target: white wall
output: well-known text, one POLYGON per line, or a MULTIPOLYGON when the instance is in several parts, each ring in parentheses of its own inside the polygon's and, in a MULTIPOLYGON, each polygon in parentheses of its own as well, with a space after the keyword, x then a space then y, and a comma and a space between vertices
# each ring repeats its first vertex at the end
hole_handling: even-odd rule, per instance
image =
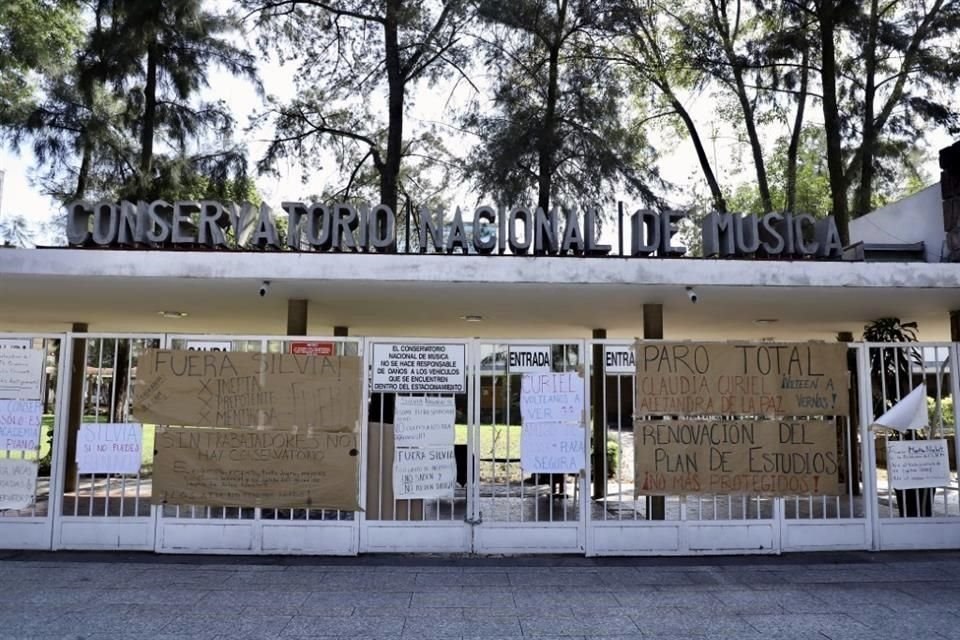
POLYGON ((940 184, 937 183, 917 193, 851 221, 850 226, 850 236, 851 244, 860 241, 867 243, 903 244, 924 241, 926 262, 940 262, 945 235, 943 223, 942 201, 940 184))

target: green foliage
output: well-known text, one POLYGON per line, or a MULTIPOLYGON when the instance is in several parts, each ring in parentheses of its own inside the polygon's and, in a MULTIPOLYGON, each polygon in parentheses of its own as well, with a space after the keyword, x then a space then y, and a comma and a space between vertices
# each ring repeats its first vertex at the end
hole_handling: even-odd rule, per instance
POLYGON ((74 0, 4 0, 0 5, 0 122, 13 117, 34 99, 37 88, 34 77, 53 72, 70 59, 82 40, 82 30, 78 3, 74 0))
POLYGON ((937 409, 937 404, 935 398, 927 397, 927 403, 929 424, 932 431, 938 430, 941 424, 941 416, 942 418, 942 433, 948 435, 956 433, 956 420, 955 415, 954 402, 952 397, 946 397, 941 399, 939 416, 937 409))
POLYGON ((562 0, 554 6, 534 0, 507 3, 493 1, 480 3, 480 13, 491 36, 484 39, 483 63, 494 75, 494 87, 490 105, 478 102, 465 118, 465 126, 481 140, 467 164, 467 171, 481 192, 508 204, 522 204, 586 206, 609 201, 615 184, 651 203, 660 203, 653 189, 661 184, 652 164, 653 156, 641 127, 632 124, 624 101, 626 84, 614 64, 602 57, 594 43, 602 18, 601 4, 592 0, 562 0))

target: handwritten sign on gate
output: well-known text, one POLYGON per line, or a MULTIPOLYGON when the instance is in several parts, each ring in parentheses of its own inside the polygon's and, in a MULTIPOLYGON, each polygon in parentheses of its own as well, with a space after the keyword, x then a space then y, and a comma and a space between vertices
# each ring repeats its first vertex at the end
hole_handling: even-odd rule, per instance
POLYGON ((30 506, 35 500, 36 483, 38 467, 35 461, 16 459, 0 458, 0 510, 9 509, 24 509, 30 506))
POLYGON ((454 445, 455 433, 456 408, 453 396, 435 397, 396 396, 394 417, 395 447, 406 447, 449 446, 454 445))
POLYGON ((132 412, 143 423, 222 427, 267 426, 273 428, 295 427, 332 431, 355 430, 360 415, 361 375, 361 358, 354 356, 332 357, 270 353, 257 353, 172 350, 149 350, 139 359, 132 412))
POLYGON ((83 423, 80 427, 77 444, 76 459, 80 473, 135 474, 139 472, 142 458, 142 425, 133 423, 83 423))
POLYGON ((584 428, 577 424, 547 423, 524 423, 521 432, 521 467, 524 473, 576 473, 585 468, 584 428))
POLYGON ((39 439, 42 420, 42 406, 40 400, 0 400, 0 450, 15 451, 35 451, 39 446, 39 439))
POLYGON ((156 434, 152 503, 243 507, 324 508, 354 511, 359 509, 359 454, 357 434, 345 432, 296 433, 285 431, 259 431, 247 429, 196 429, 177 427, 159 427, 156 434))
POLYGON ((578 372, 572 371, 560 373, 534 373, 524 374, 521 381, 520 406, 523 425, 540 422, 557 423, 561 422, 582 424, 584 412, 584 380, 578 372))
POLYGON ((842 344, 812 343, 703 343, 638 341, 636 345, 636 397, 635 414, 640 415, 660 415, 843 416, 849 413, 847 369, 847 347, 842 344))
POLYGON ((888 440, 886 444, 887 463, 890 485, 896 489, 909 489, 948 486, 951 481, 947 440, 942 439, 932 440, 904 440, 896 441, 888 440))
POLYGON ((446 447, 438 447, 396 448, 393 467, 393 485, 395 497, 399 499, 414 499, 448 497, 453 495, 456 481, 456 463, 453 445, 446 447))
POLYGON ((43 373, 44 351, 40 349, 2 348, 0 352, 0 399, 33 400, 41 400, 41 385, 43 373))
POLYGON ((635 494, 670 495, 706 494, 787 495, 836 495, 840 493, 838 476, 839 466, 835 424, 824 421, 705 421, 683 420, 667 421, 637 420, 634 431, 635 471, 635 494))

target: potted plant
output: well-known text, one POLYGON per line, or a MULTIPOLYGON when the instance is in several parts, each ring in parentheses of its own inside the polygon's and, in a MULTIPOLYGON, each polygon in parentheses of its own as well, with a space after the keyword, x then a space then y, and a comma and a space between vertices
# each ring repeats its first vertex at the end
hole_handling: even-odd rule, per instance
MULTIPOLYGON (((893 346, 871 348, 869 352, 871 382, 874 417, 882 415, 898 401, 897 390, 904 396, 913 388, 912 383, 916 378, 912 369, 914 365, 919 366, 922 372, 923 360, 922 353, 918 348, 894 346, 898 343, 917 342, 917 322, 902 323, 899 318, 889 317, 872 321, 865 326, 862 337, 865 342, 888 344, 893 346)), ((935 488, 894 489, 900 517, 932 517, 935 488)), ((893 431, 886 437, 890 440, 921 440, 927 437, 923 430, 912 429, 904 432, 893 431)))

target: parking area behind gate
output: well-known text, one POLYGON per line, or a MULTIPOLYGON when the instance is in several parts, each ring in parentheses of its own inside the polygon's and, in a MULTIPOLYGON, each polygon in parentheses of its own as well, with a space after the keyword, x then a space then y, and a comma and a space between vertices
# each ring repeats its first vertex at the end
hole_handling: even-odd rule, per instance
POLYGON ((836 433, 840 495, 745 496, 741 495, 648 496, 636 489, 634 462, 637 444, 634 422, 636 381, 630 358, 632 340, 470 340, 70 333, 0 336, 0 348, 27 348, 43 351, 42 422, 35 448, 0 450, 2 459, 39 461, 33 506, 0 511, 0 546, 7 548, 138 549, 165 552, 270 554, 355 554, 359 552, 570 553, 593 555, 635 555, 755 553, 814 550, 951 548, 960 537, 960 497, 954 399, 959 392, 953 364, 958 356, 956 343, 850 344, 848 352, 852 402, 850 416, 831 419, 836 433), (358 495, 363 512, 311 509, 240 508, 235 506, 151 505, 154 425, 143 425, 141 466, 135 474, 82 473, 76 464, 83 426, 128 423, 139 357, 150 347, 272 353, 316 353, 363 356, 364 372, 358 495), (535 473, 520 464, 525 421, 519 406, 522 376, 538 372, 578 372, 583 378, 584 465, 581 473, 535 473), (454 417, 455 482, 445 497, 405 497, 395 484, 393 419, 398 397, 450 398, 454 417), (944 443, 949 455, 949 480, 932 489, 893 489, 888 458, 908 441, 944 443), (375 368, 393 349, 440 354, 462 372, 462 383, 442 379, 438 388, 388 387, 375 368), (905 433, 869 426, 884 412, 923 383, 930 426, 905 433))

